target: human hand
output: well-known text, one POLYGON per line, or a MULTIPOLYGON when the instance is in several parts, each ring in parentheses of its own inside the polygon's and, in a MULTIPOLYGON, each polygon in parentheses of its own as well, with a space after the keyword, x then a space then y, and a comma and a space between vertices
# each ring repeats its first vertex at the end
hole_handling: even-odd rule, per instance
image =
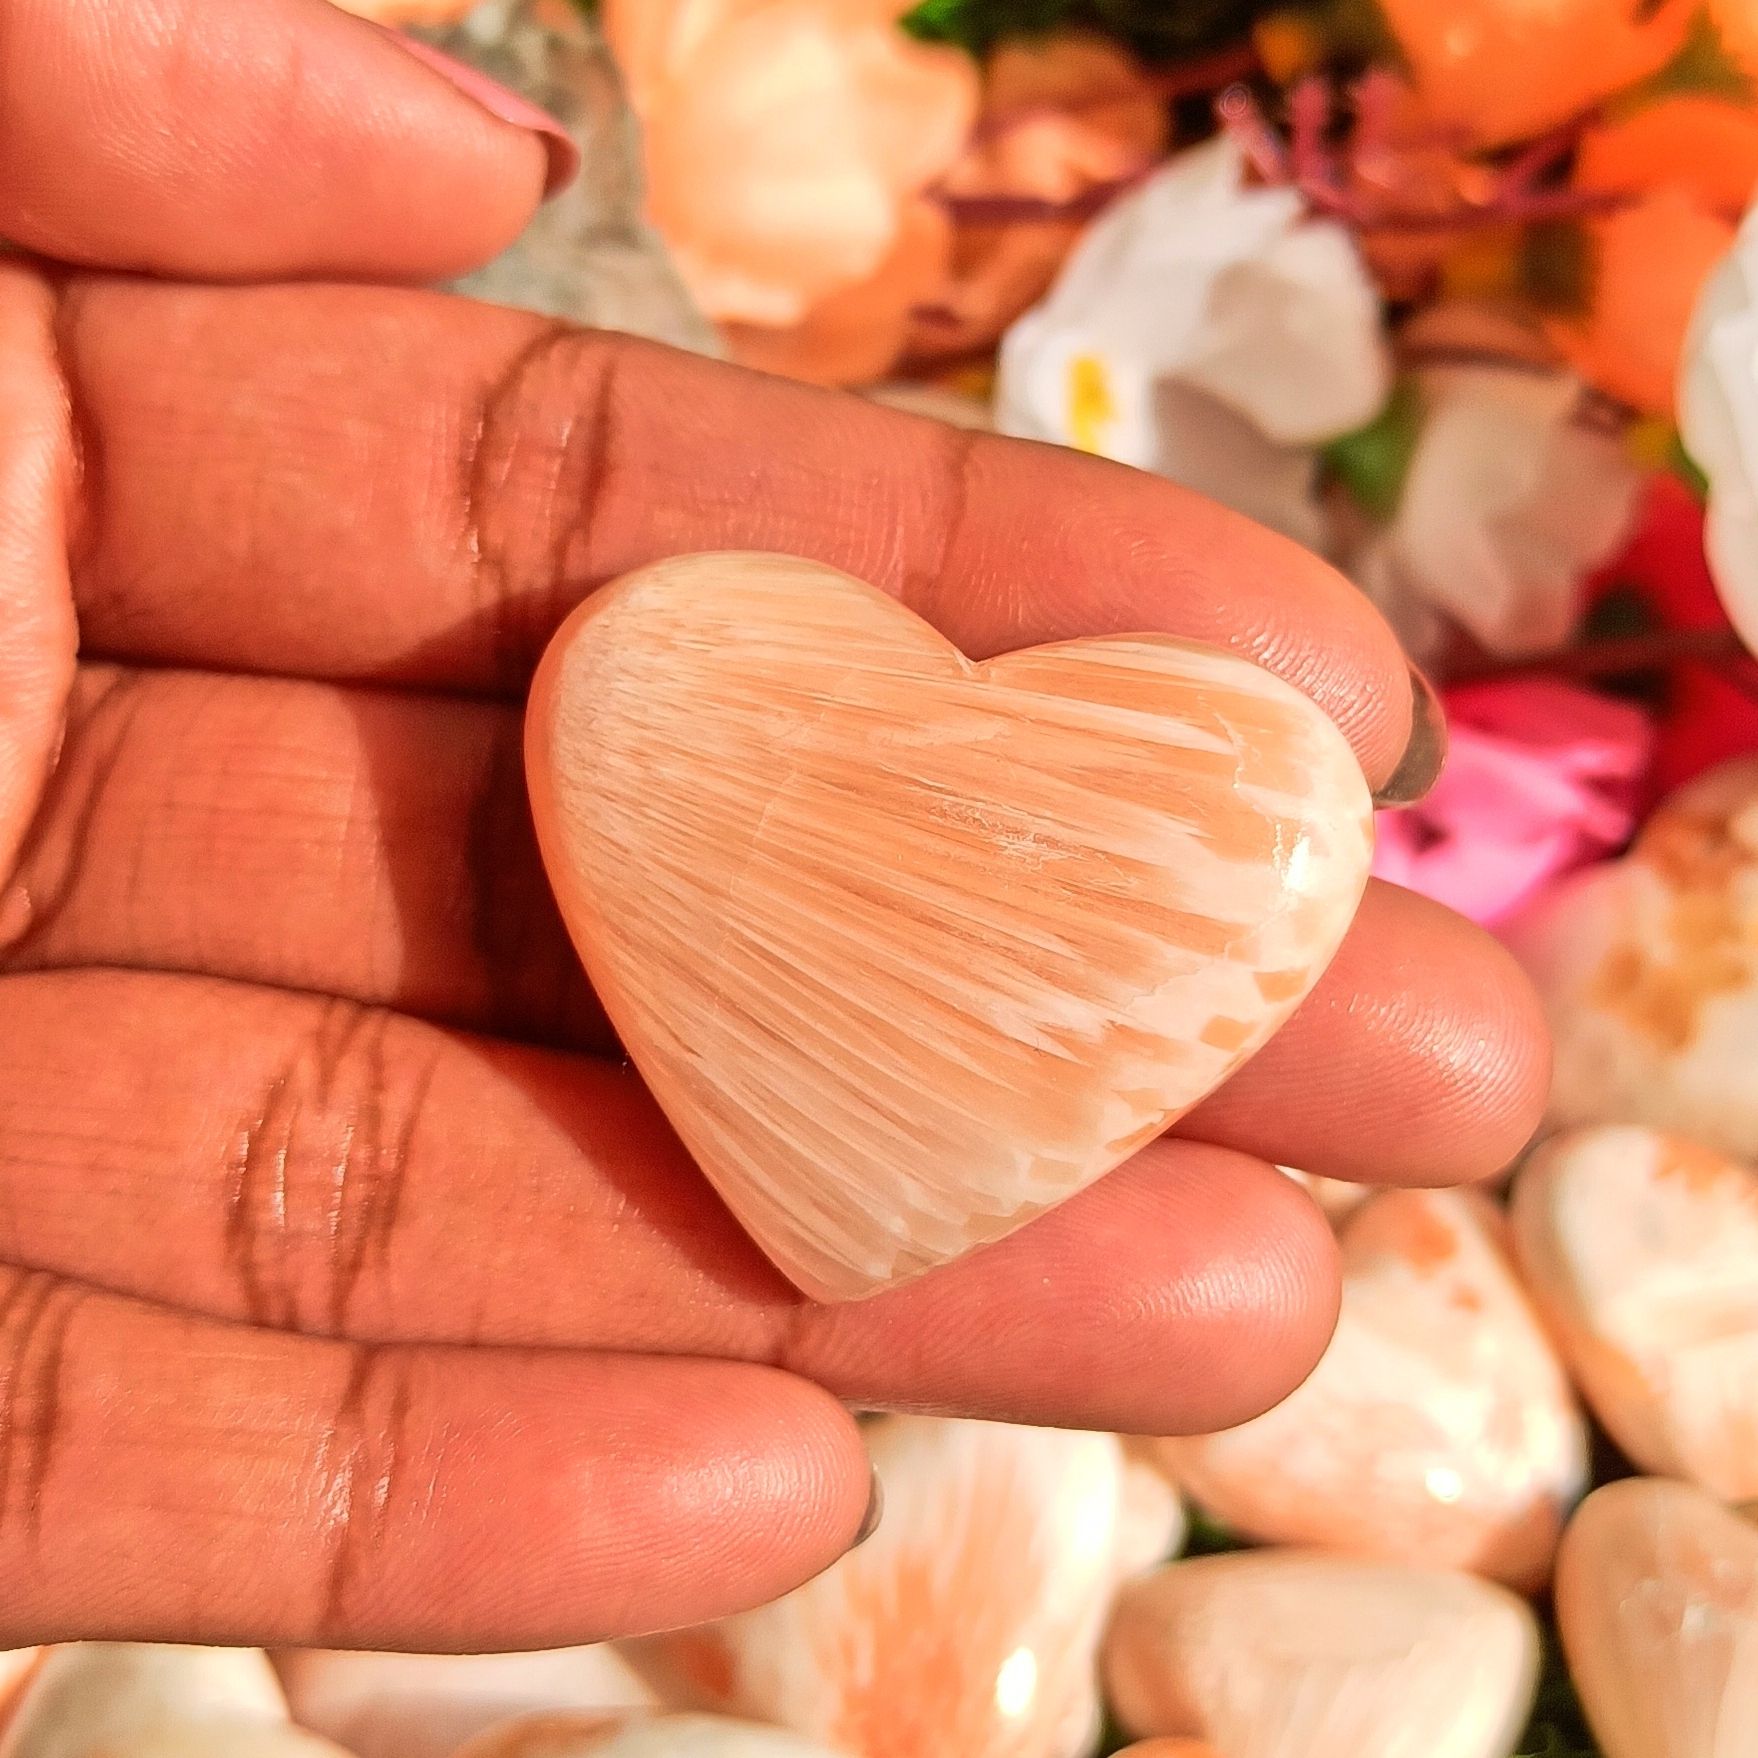
POLYGON ((533 845, 520 760, 520 698, 545 641, 584 592, 639 563, 685 550, 762 547, 820 558, 898 593, 974 656, 1080 633, 1154 628, 1232 647, 1293 680, 1337 719, 1378 785, 1409 742, 1412 692, 1394 640, 1358 594, 1306 553, 1161 481, 1068 454, 982 437, 529 316, 350 281, 428 281, 493 253, 520 229, 547 174, 543 142, 492 117, 383 35, 313 0, 0 0, 0 232, 35 254, 0 270, 0 1223, 0 1644, 93 1637, 507 1649, 697 1620, 773 1596, 832 1561, 861 1526, 870 1482, 849 1403, 1166 1433, 1239 1421, 1288 1390, 1324 1346, 1338 1293, 1330 1234, 1275 1161, 1360 1180, 1443 1183, 1493 1171, 1536 1123, 1546 1065, 1535 1003, 1492 942, 1416 897, 1376 884, 1329 975, 1274 1043, 1167 1139, 1007 1242, 869 1303, 819 1309, 789 1288, 730 1221, 617 1053, 558 921, 533 845))

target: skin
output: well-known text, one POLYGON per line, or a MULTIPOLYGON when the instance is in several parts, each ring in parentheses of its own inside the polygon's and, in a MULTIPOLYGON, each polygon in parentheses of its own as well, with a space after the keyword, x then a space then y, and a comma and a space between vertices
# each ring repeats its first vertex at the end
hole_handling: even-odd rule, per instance
POLYGON ((1224 643, 1287 676, 1336 717, 1376 785, 1394 771, 1409 735, 1410 687, 1394 639, 1355 592, 1312 557, 1168 484, 1075 456, 983 437, 618 340, 410 290, 504 247, 541 197, 546 153, 368 27, 309 0, 0 0, 0 232, 30 252, 0 267, 0 1580, 0 1646, 83 1637, 482 1650, 572 1642, 699 1619, 772 1597, 832 1562, 862 1525, 870 1474, 844 1402, 1152 1432, 1214 1428, 1266 1407, 1311 1368, 1336 1312, 1335 1250, 1320 1217, 1271 1160, 1350 1178, 1424 1184, 1491 1173, 1535 1125, 1547 1064, 1536 1005, 1509 960, 1470 927, 1412 896, 1376 885, 1331 974, 1274 1044, 1167 1139, 1048 1218, 957 1266, 855 1308, 817 1309, 785 1286, 720 1208, 615 1050, 560 929, 534 854, 518 754, 521 693, 548 635, 583 593, 632 565, 690 549, 761 546, 821 558, 894 590, 976 656, 1070 634, 1152 628, 1224 643))

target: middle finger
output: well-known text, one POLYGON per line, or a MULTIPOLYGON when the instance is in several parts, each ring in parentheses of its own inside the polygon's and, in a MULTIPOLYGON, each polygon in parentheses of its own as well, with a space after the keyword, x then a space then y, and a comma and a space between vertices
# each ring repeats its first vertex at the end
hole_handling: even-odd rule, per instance
MULTIPOLYGON (((606 1054, 615 1044, 562 927, 530 830, 517 709, 504 705, 324 684, 87 667, 76 689, 60 768, 9 897, 0 896, 0 965, 17 970, 99 965, 183 971, 348 997, 479 1031, 606 1054)), ((1504 951, 1462 920, 1392 887, 1374 884, 1333 967, 1269 1048, 1180 1126, 1180 1132, 1332 1176, 1402 1183, 1452 1182, 1494 1172, 1522 1146, 1542 1100, 1544 1041, 1528 986, 1504 951)))

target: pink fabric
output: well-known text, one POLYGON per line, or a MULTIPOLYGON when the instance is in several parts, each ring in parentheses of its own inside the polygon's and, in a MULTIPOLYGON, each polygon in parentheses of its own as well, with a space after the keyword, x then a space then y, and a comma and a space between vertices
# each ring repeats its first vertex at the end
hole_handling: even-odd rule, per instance
POLYGON ((1542 678, 1524 677, 1462 686, 1443 693, 1451 737, 1447 768, 1430 797, 1413 807, 1380 813, 1373 873, 1435 899, 1487 927, 1503 920, 1554 878, 1621 848, 1633 831, 1655 736, 1649 719, 1638 707, 1573 685, 1542 678))

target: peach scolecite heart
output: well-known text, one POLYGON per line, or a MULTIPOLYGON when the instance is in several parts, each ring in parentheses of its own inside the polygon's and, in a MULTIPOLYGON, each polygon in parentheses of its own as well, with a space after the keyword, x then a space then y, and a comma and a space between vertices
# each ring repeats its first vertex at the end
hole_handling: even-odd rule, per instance
POLYGON ((1342 734, 1310 700, 1260 667, 1218 651, 1153 634, 1074 640, 973 662, 892 598, 835 570, 795 558, 744 553, 677 557, 599 591, 568 619, 538 668, 527 721, 527 769, 544 861, 575 944, 625 1047, 688 1148, 754 1239, 799 1287, 822 1300, 862 1297, 1003 1236, 1112 1169, 1235 1072, 1306 995, 1341 941, 1365 884, 1372 834, 1368 789, 1342 734))

